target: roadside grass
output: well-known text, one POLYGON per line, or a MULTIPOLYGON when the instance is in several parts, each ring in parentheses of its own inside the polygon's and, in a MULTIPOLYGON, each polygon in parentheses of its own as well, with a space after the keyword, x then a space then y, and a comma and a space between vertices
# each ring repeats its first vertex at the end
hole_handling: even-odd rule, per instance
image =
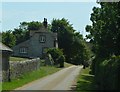
POLYGON ((10 61, 21 61, 28 60, 28 58, 24 58, 16 57, 10 57, 10 61))
POLYGON ((65 62, 64 63, 64 67, 66 67, 64 68, 74 65, 66 62, 65 62))
POLYGON ((17 79, 15 79, 10 82, 3 82, 2 85, 2 90, 12 90, 21 86, 23 86, 23 85, 38 79, 51 74, 56 72, 60 70, 61 69, 63 68, 58 68, 50 66, 42 66, 39 70, 24 74, 24 75, 17 79))
POLYGON ((0 92, 2 91, 2 82, 0 82, 0 92))
POLYGON ((79 74, 77 81, 78 79, 77 84, 76 91, 79 92, 89 92, 87 91, 92 92, 96 90, 96 88, 94 80, 94 75, 89 74, 90 70, 89 66, 88 68, 84 69, 82 69, 81 73, 80 71, 80 76, 79 74))

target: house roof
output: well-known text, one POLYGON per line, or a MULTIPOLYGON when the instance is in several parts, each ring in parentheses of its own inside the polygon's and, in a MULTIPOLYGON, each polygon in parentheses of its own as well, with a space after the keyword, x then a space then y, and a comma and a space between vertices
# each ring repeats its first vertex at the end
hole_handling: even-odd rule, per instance
POLYGON ((5 51, 12 51, 10 52, 14 51, 7 46, 0 42, 0 50, 5 51))

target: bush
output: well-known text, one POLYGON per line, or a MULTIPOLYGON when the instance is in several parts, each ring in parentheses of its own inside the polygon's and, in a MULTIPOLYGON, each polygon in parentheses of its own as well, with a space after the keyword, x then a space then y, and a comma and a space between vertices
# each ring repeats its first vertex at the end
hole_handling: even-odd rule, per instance
POLYGON ((91 69, 94 69, 95 76, 95 80, 99 88, 97 89, 104 90, 120 90, 120 56, 113 56, 108 59, 102 60, 103 59, 98 59, 97 61, 97 58, 95 63, 94 61, 94 68, 91 69))
POLYGON ((40 62, 40 66, 45 66, 45 60, 41 60, 40 62))
POLYGON ((49 55, 50 53, 54 61, 54 65, 59 65, 60 67, 64 67, 65 58, 61 49, 55 48, 50 48, 46 50, 48 51, 47 52, 49 55))
POLYGON ((45 65, 49 65, 53 66, 54 65, 54 61, 51 55, 52 54, 47 53, 45 57, 45 65))
POLYGON ((64 67, 65 58, 64 55, 61 55, 58 59, 58 61, 60 65, 60 67, 64 67))

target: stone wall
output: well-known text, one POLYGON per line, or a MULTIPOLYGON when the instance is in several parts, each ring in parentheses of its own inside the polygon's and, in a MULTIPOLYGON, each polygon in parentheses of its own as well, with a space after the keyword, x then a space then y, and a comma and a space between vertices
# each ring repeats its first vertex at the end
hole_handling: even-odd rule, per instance
POLYGON ((10 71, 3 71, 3 81, 8 81, 9 79, 8 80, 9 77, 7 76, 10 76, 10 79, 19 78, 22 74, 36 70, 40 68, 40 60, 38 57, 37 59, 33 59, 24 61, 11 61, 10 64, 10 71))

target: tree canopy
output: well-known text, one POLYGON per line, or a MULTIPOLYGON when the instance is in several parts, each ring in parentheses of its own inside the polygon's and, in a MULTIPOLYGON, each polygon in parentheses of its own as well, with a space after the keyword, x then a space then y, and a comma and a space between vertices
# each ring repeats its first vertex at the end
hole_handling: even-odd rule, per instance
POLYGON ((76 64, 80 64, 84 62, 82 61, 86 61, 90 59, 85 57, 88 56, 86 57, 90 57, 90 52, 87 47, 87 45, 86 45, 82 35, 78 32, 75 30, 74 29, 67 19, 61 18, 63 19, 53 19, 52 24, 51 31, 59 33, 58 34, 58 44, 59 48, 63 49, 63 51, 65 55, 67 62, 70 62, 76 64))
POLYGON ((16 38, 10 29, 9 31, 3 32, 2 33, 2 42, 8 46, 10 47, 14 46, 16 42, 16 38))
POLYGON ((87 37, 92 40, 91 41, 94 45, 95 48, 94 51, 97 55, 104 57, 115 54, 116 55, 120 54, 120 48, 119 50, 120 44, 120 33, 119 22, 120 18, 119 15, 120 17, 119 13, 120 15, 119 5, 118 5, 119 3, 102 3, 101 1, 100 6, 101 4, 101 8, 95 7, 93 9, 93 14, 92 12, 90 20, 92 21, 92 25, 87 25, 86 27, 86 31, 91 33, 88 35, 87 36, 87 37))

